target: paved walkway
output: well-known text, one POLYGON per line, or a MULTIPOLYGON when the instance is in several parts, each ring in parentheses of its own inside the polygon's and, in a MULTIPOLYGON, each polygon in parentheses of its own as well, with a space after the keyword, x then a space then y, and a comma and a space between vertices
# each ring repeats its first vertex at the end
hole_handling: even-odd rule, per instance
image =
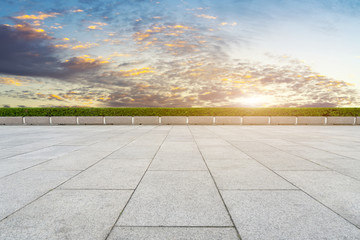
POLYGON ((355 126, 41 126, 1 126, 0 131, 0 239, 53 239, 82 239, 86 240, 109 239, 210 239, 307 239, 360 239, 360 128, 355 126))

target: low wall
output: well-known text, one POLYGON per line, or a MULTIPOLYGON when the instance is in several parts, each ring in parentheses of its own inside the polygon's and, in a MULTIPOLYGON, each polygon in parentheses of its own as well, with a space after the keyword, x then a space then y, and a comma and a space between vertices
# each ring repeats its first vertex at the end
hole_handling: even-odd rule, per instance
POLYGON ((161 117, 157 116, 104 116, 55 116, 53 117, 0 117, 0 125, 360 125, 360 117, 350 117, 346 116, 342 117, 323 117, 301 116, 297 117, 293 116, 219 116, 214 117, 210 116, 165 116, 161 117))

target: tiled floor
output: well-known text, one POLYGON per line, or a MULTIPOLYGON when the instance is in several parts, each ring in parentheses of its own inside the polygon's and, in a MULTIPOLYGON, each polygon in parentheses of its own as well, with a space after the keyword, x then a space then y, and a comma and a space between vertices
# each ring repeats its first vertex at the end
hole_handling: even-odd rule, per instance
POLYGON ((360 127, 356 126, 0 126, 0 239, 87 239, 234 239, 349 239, 360 239, 360 127))

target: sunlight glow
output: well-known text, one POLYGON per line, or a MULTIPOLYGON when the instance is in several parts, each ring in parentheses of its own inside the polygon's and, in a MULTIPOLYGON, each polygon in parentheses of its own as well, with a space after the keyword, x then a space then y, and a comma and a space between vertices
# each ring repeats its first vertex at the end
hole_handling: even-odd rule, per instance
POLYGON ((273 98, 274 97, 269 96, 253 95, 255 96, 243 97, 242 97, 234 99, 235 102, 242 106, 247 107, 265 107, 272 104, 273 98))

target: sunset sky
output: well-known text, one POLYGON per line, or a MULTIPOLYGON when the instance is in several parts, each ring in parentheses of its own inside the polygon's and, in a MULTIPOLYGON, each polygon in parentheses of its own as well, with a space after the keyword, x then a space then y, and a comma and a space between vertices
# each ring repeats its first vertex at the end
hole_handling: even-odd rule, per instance
POLYGON ((104 1, 86 0, 17 0, 0 0, 0 107, 35 107, 66 106, 99 107, 349 107, 360 106, 360 0, 234 0, 211 1, 207 0, 108 0, 104 1))

